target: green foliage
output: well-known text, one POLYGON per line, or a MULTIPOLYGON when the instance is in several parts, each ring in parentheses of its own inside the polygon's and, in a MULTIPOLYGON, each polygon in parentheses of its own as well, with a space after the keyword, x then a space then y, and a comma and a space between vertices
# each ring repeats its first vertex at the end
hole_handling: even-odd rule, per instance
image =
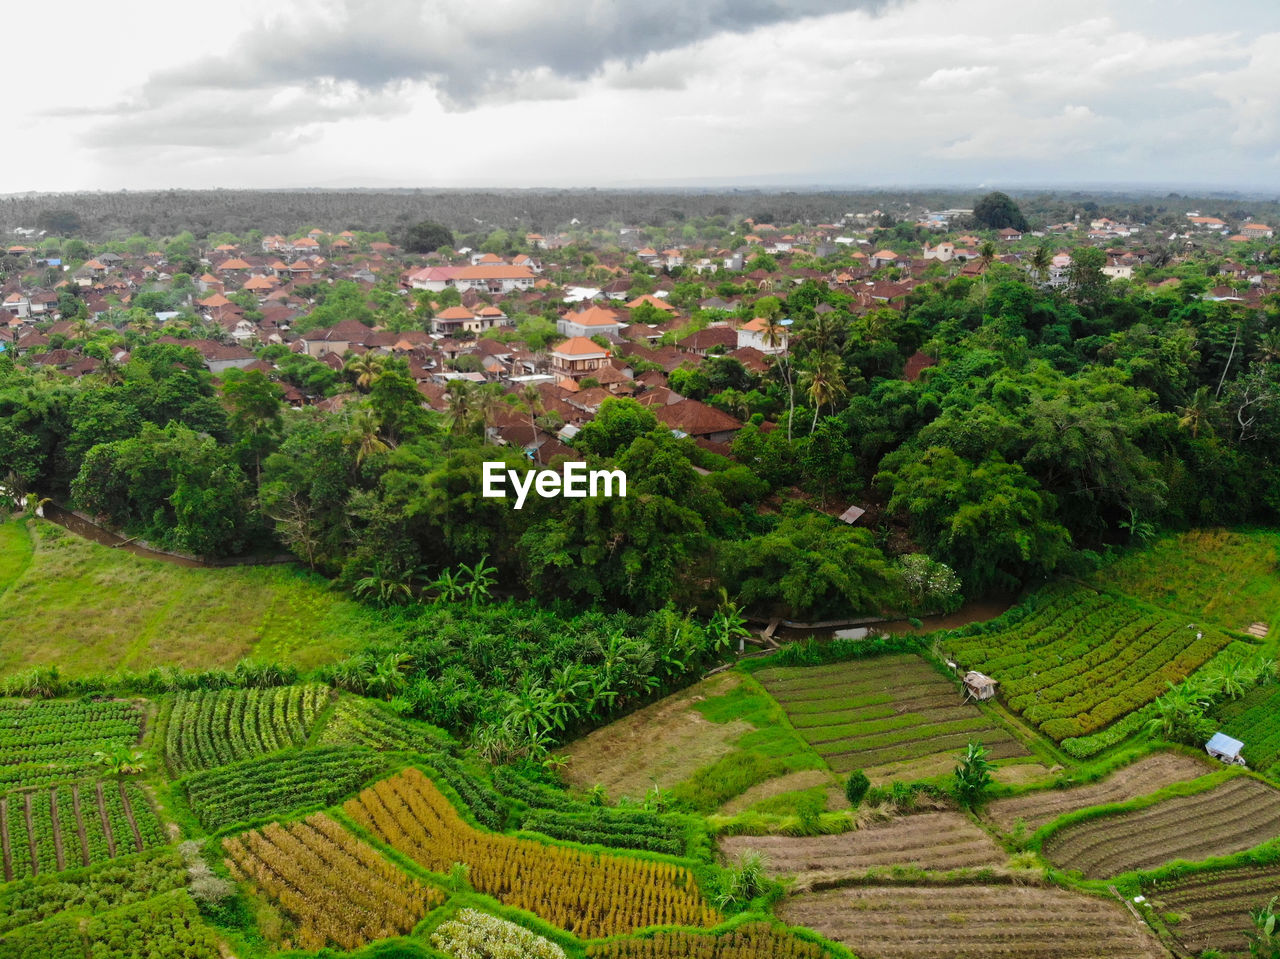
POLYGON ((848 776, 845 783, 845 795, 850 804, 856 809, 864 799, 871 784, 869 779, 861 769, 854 769, 848 776))
POLYGON ((994 781, 991 774, 996 766, 988 760, 988 752, 980 742, 975 743, 971 742, 960 762, 954 769, 954 789, 958 800, 966 807, 972 808, 982 805, 994 781))
POLYGON ((983 228, 997 230, 1003 228, 1012 228, 1025 233, 1029 228, 1027 221, 1017 203, 1005 193, 996 191, 984 195, 975 202, 973 216, 978 225, 983 228))
POLYGON ((406 251, 413 253, 428 253, 433 252, 443 247, 455 247, 454 235, 448 228, 437 222, 429 220, 423 220, 409 227, 404 238, 403 245, 406 251))

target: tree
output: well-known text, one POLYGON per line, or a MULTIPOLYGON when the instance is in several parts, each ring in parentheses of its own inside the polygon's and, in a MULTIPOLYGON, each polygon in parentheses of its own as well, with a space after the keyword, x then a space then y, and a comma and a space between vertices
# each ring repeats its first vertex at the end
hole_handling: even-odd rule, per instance
POLYGON ((953 787, 957 798, 962 805, 968 808, 974 808, 981 805, 993 781, 991 773, 996 767, 988 759, 988 750, 979 742, 975 743, 971 742, 953 773, 954 779, 953 787))
POLYGON ((610 397, 603 400, 594 419, 587 423, 574 438, 574 447, 597 456, 611 457, 628 448, 635 439, 654 430, 659 422, 652 410, 631 399, 610 397))
POLYGON ((107 768, 111 775, 118 777, 140 773, 146 769, 145 753, 139 750, 134 750, 124 745, 112 745, 107 751, 97 751, 93 754, 96 761, 101 765, 107 768))
POLYGON ((870 780, 862 770, 856 769, 849 774, 845 784, 845 794, 852 807, 857 808, 862 801, 870 787, 870 780))
POLYGON ((405 249, 411 253, 428 253, 433 252, 443 247, 453 247, 455 243, 453 234, 448 228, 437 222, 425 220, 410 226, 405 235, 404 244, 405 249))
POLYGON ((1038 281, 1043 284, 1047 279, 1054 254, 1048 246, 1042 244, 1033 251, 1028 261, 1032 271, 1038 281))
POLYGON ((1108 282, 1106 275, 1101 272, 1106 263, 1106 255, 1102 250, 1092 247, 1082 246, 1072 250, 1069 277, 1070 289, 1075 297, 1082 302, 1096 302, 1105 292, 1108 282))
POLYGON ((994 230, 1010 228, 1026 233, 1029 228, 1028 222, 1015 201, 1005 193, 996 191, 986 194, 975 203, 973 216, 979 227, 994 230))
POLYGON ((819 353, 812 361, 811 367, 806 376, 808 396, 814 404, 814 414, 811 426, 811 433, 816 429, 819 412, 824 405, 834 405, 847 391, 842 375, 839 357, 834 353, 819 353))

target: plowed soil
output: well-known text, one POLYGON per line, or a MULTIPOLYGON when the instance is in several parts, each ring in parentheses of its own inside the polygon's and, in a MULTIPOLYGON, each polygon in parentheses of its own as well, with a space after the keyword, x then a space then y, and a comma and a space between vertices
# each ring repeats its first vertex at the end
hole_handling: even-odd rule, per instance
POLYGON ((1045 790, 995 801, 989 805, 986 815, 1001 831, 1009 831, 1019 819, 1024 821, 1029 832, 1068 812, 1093 806, 1127 801, 1156 791, 1171 784, 1196 778, 1219 768, 1178 753, 1154 753, 1118 770, 1097 783, 1066 789, 1045 790))
POLYGON ((1122 959, 1156 959, 1169 956, 1146 929, 1117 902, 1058 889, 1002 885, 912 886, 895 885, 843 888, 799 895, 781 907, 780 916, 788 923, 805 925, 847 946, 862 959, 1122 959))
POLYGON ((819 872, 840 875, 860 873, 877 866, 910 866, 939 871, 999 864, 1005 860, 1005 854, 985 832, 959 812, 932 812, 905 817, 838 835, 806 837, 768 836, 731 836, 721 840, 721 849, 730 860, 744 850, 754 849, 765 855, 769 872, 776 875, 799 875, 819 872))
POLYGON ((1196 953, 1213 949, 1227 955, 1244 957, 1248 954, 1245 935, 1254 929, 1250 913, 1280 894, 1280 866, 1219 871, 1197 875, 1147 891, 1148 897, 1160 912, 1181 914, 1181 920, 1171 927, 1177 939, 1196 953))

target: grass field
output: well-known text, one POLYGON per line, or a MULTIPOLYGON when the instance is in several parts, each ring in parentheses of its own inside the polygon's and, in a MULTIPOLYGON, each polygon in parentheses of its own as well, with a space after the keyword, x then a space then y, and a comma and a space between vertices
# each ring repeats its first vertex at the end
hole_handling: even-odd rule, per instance
POLYGON ((1248 956, 1245 934, 1254 929, 1249 912, 1263 906, 1280 893, 1280 865, 1266 867, 1250 867, 1201 873, 1176 880, 1148 885, 1143 889, 1156 910, 1167 917, 1171 914, 1178 916, 1177 922, 1168 923, 1176 938, 1185 946, 1198 954, 1211 949, 1230 956, 1248 956))
POLYGON ((363 608, 333 592, 325 580, 292 567, 188 568, 136 557, 80 538, 49 522, 31 521, 30 532, 19 522, 0 524, 0 637, 0 676, 36 665, 57 665, 67 676, 106 672, 122 667, 138 669, 170 664, 196 668, 228 666, 245 657, 294 663, 305 669, 353 652, 372 625, 363 608))
MULTIPOLYGON (((835 784, 817 754, 788 727, 779 707, 750 675, 724 672, 629 715, 565 747, 559 754, 568 762, 563 775, 571 785, 584 789, 601 783, 611 798, 640 798, 653 788, 670 789, 685 807, 709 814, 753 787, 805 770, 819 771, 819 781, 835 784)), ((816 785, 810 777, 800 789, 816 785)))
POLYGON ((1044 857, 1064 869, 1080 871, 1086 878, 1103 878, 1134 870, 1150 869, 1177 859, 1196 861, 1239 852, 1280 836, 1280 791, 1244 775, 1202 792, 1163 800, 1142 809, 1106 815, 1064 827, 1044 841, 1044 857))
POLYGON ((925 778, 949 772, 970 741, 981 741, 996 759, 1027 757, 1029 753, 1013 734, 973 704, 964 704, 957 688, 917 655, 900 654, 825 666, 764 669, 754 674, 783 707, 792 725, 838 774, 862 767, 873 780, 925 778))
POLYGON ((1168 955, 1149 932, 1117 902, 1060 889, 1009 885, 902 886, 904 885, 847 887, 800 895, 788 901, 779 911, 785 922, 805 925, 843 944, 863 959, 1072 959, 1159 959, 1168 955))
POLYGON ((908 866, 939 871, 995 865, 1005 862, 1005 853, 982 829, 961 813, 946 811, 923 813, 894 819, 838 835, 803 837, 775 836, 733 836, 720 839, 720 848, 729 862, 745 850, 755 850, 764 855, 767 869, 773 874, 796 875, 819 873, 841 876, 856 874, 875 867, 908 866))
POLYGON ((1102 588, 1120 591, 1160 606, 1194 615, 1200 615, 1228 629, 1242 630, 1256 621, 1269 624, 1272 638, 1280 634, 1280 533, 1268 531, 1199 530, 1163 538, 1143 550, 1128 554, 1095 575, 1095 582, 1102 588))
POLYGON ((1124 802, 1156 791, 1172 784, 1196 778, 1214 770, 1215 765, 1177 753, 1154 753, 1120 769, 1098 782, 1067 789, 1040 790, 994 801, 987 806, 984 813, 999 829, 1008 833, 1020 819, 1029 833, 1068 812, 1098 805, 1124 802))

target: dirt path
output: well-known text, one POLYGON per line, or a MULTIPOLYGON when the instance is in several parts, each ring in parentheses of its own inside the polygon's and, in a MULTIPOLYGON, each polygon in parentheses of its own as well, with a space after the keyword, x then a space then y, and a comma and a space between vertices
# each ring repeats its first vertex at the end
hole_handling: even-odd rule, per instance
POLYGON ((33 826, 33 818, 31 808, 31 793, 24 793, 24 814, 27 833, 32 876, 39 874, 39 864, 37 842, 33 826))
POLYGON ((142 851, 144 847, 140 831, 137 825, 132 806, 124 786, 124 782, 119 782, 118 787, 124 813, 133 833, 136 851, 142 851))
POLYGON ((59 820, 57 798, 57 789, 51 789, 49 793, 53 837, 57 870, 62 872, 66 867, 63 842, 61 831, 61 824, 59 820))
POLYGON ((98 810, 105 838, 108 848, 109 856, 113 858, 116 856, 116 846, 106 808, 104 793, 102 785, 99 781, 96 785, 96 795, 98 810))
POLYGON ((3 866, 5 882, 13 880, 13 866, 8 827, 8 799, 0 799, 0 850, 3 854, 3 866))
POLYGON ((77 830, 80 843, 82 865, 86 866, 90 865, 90 857, 86 831, 81 810, 81 802, 78 784, 72 784, 73 809, 77 826, 77 830))
POLYGON ((1002 831, 1009 832, 1020 818, 1029 833, 1065 813, 1090 806, 1127 801, 1152 792, 1177 782, 1194 779, 1213 771, 1213 765, 1181 754, 1161 752, 1149 755, 1116 771, 1099 782, 1067 789, 1042 790, 991 802, 985 816, 1002 831))

